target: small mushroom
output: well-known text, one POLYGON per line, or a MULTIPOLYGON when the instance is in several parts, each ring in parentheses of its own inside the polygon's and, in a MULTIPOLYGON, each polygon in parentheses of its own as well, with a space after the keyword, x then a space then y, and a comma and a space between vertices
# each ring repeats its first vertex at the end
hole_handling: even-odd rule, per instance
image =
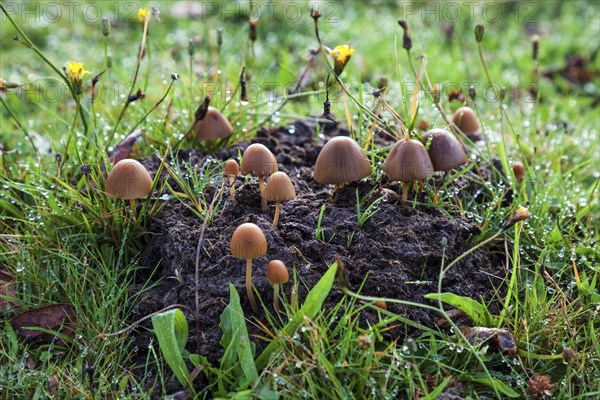
POLYGON ((274 309, 278 312, 280 311, 279 304, 279 285, 282 284, 287 283, 289 279, 289 274, 287 269, 285 265, 282 261, 278 260, 273 260, 268 263, 267 268, 267 278, 270 283, 274 285, 274 309))
POLYGON ((334 184, 334 192, 338 190, 341 185, 360 180, 371 175, 371 165, 368 159, 357 142, 348 137, 340 136, 331 139, 327 142, 320 152, 315 163, 314 174, 314 179, 321 184, 334 184))
POLYGON ((480 125, 478 121, 477 117, 474 110, 467 106, 463 106, 465 107, 458 108, 453 115, 452 121, 470 140, 475 141, 484 139, 480 132, 480 125))
POLYGON ((123 159, 116 164, 110 172, 107 178, 105 190, 108 195, 112 197, 116 197, 125 200, 130 200, 131 207, 135 210, 135 199, 144 198, 150 193, 153 182, 152 177, 142 164, 135 160, 131 159, 123 159))
POLYGON ((402 197, 404 203, 408 198, 409 183, 413 181, 425 179, 434 173, 433 166, 426 149, 422 143, 416 140, 412 140, 400 139, 392 148, 383 166, 383 170, 390 180, 403 182, 402 197))
POLYGON ((241 164, 241 173, 245 176, 252 172, 259 177, 259 187, 261 194, 261 204, 263 212, 267 210, 267 205, 266 200, 263 195, 264 189, 264 177, 269 176, 273 173, 278 171, 278 167, 276 159, 268 148, 261 144, 256 143, 247 147, 243 154, 241 164))
POLYGON ((226 162, 224 169, 224 175, 229 178, 230 194, 231 200, 234 201, 235 199, 235 178, 239 173, 239 165, 235 160, 231 159, 226 162))
POLYGON ((449 171, 466 163, 467 161, 463 147, 457 139, 449 132, 443 129, 433 129, 424 134, 422 141, 425 145, 431 138, 431 142, 428 149, 428 153, 435 171, 449 171))
POLYGON ((203 119, 197 122, 194 127, 197 140, 201 141, 206 140, 213 140, 228 137, 232 134, 233 128, 227 118, 216 108, 209 106, 203 119))
POLYGON ((283 172, 275 172, 270 177, 264 189, 263 196, 267 201, 276 201, 276 205, 275 214, 273 222, 274 227, 276 228, 278 224, 280 209, 280 202, 292 200, 297 196, 292 182, 287 174, 283 172))
POLYGON ((238 259, 246 259, 246 289, 250 302, 255 313, 258 313, 258 307, 254 298, 252 290, 252 259, 266 254, 267 250, 267 242, 263 231, 256 225, 252 223, 244 223, 237 227, 232 236, 230 246, 231 254, 238 259))

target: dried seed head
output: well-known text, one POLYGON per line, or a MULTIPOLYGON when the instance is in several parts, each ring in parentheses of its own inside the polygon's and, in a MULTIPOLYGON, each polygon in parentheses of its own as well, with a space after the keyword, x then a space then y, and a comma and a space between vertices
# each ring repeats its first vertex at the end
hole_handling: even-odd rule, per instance
POLYGON ((469 96, 470 100, 474 102, 476 99, 476 94, 474 85, 470 85, 469 88, 469 96))
POLYGON ((194 39, 190 39, 188 43, 188 53, 191 57, 193 55, 195 51, 195 47, 196 47, 194 39))
POLYGON ((217 46, 220 51, 223 41, 223 30, 222 28, 218 28, 217 31, 217 46))
POLYGON ((249 21, 249 37, 252 42, 256 41, 257 37, 257 31, 258 19, 252 18, 250 18, 249 21))
POLYGON ((539 52, 540 37, 537 34, 532 36, 532 52, 533 60, 538 60, 539 52))
POLYGON ((104 37, 109 36, 110 32, 110 25, 109 21, 107 17, 103 17, 101 21, 101 30, 104 37))
POLYGON ((567 363, 570 363, 574 357, 575 355, 575 354, 572 348, 566 347, 568 348, 564 348, 562 352, 563 361, 567 363))
POLYGON ((364 350, 368 349, 371 345, 371 340, 369 336, 365 334, 361 334, 358 338, 358 347, 364 350))
POLYGON ((484 35, 484 27, 482 24, 478 24, 475 28, 475 36, 476 40, 478 43, 482 42, 484 35))
POLYGON ((514 175, 518 183, 519 183, 523 182, 525 175, 525 167, 523 163, 519 162, 514 162, 512 165, 514 175))

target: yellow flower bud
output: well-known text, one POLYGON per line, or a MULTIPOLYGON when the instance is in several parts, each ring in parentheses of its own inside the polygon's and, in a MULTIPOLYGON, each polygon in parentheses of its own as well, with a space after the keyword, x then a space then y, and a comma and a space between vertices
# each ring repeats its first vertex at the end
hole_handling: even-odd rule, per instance
POLYGON ((143 24, 147 22, 149 18, 149 15, 148 8, 140 8, 138 11, 138 20, 140 24, 143 24))
POLYGON ((340 75, 343 71, 344 68, 349 61, 354 52, 354 49, 347 45, 337 45, 334 49, 329 51, 329 53, 332 57, 334 61, 334 71, 336 75, 340 75))

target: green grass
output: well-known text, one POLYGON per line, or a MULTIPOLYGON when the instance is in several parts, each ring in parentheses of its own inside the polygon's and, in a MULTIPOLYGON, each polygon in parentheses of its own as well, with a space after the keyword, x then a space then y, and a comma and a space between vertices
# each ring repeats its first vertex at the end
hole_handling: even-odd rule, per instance
MULTIPOLYGON (((103 37, 99 18, 80 5, 54 19, 51 2, 42 2, 27 15, 23 2, 3 2, 14 21, 53 66, 11 36, 21 34, 3 13, 0 23, 3 38, 0 79, 24 85, 4 93, 0 116, 0 216, 0 267, 14 276, 18 308, 2 314, 0 337, 0 398, 76 398, 149 397, 146 386, 162 390, 168 369, 155 341, 143 366, 135 354, 141 351, 125 333, 114 335, 142 316, 135 311, 138 294, 127 289, 140 270, 137 260, 148 222, 158 212, 165 199, 149 198, 142 202, 142 211, 133 216, 130 206, 89 188, 104 188, 101 167, 109 164, 105 150, 113 148, 133 130, 140 127, 145 138, 134 147, 134 158, 157 156, 177 187, 155 180, 161 192, 187 206, 198 218, 211 220, 219 212, 205 188, 221 183, 221 164, 208 162, 201 170, 171 163, 170 157, 180 149, 198 145, 186 138, 196 109, 208 93, 214 106, 223 109, 236 129, 230 144, 252 137, 257 128, 322 114, 327 68, 321 56, 315 59, 314 84, 287 98, 286 88, 294 85, 305 66, 309 49, 318 47, 308 5, 302 4, 297 21, 291 9, 278 4, 271 19, 263 12, 253 53, 248 37, 247 3, 240 3, 239 11, 214 1, 217 12, 198 19, 175 19, 168 14, 173 2, 157 2, 162 22, 152 19, 137 82, 147 98, 130 104, 117 125, 136 65, 143 29, 137 21, 137 2, 116 4, 96 1, 100 15, 115 15, 109 36, 103 37), (23 310, 58 303, 72 304, 79 320, 73 337, 34 347, 18 337, 7 322, 23 310), (99 79, 105 92, 92 106, 87 95, 82 99, 80 114, 58 70, 71 58, 84 63, 87 81, 110 66, 99 79), (239 102, 239 77, 245 63, 250 104, 239 102), (192 59, 188 52, 189 39, 196 41, 192 59), (90 175, 80 173, 81 164, 90 164, 90 175), (50 390, 48 382, 56 375, 58 387, 50 390), (169 91, 173 71, 180 75, 169 91), (221 28, 223 40, 220 49, 216 38, 221 28)), ((532 217, 498 235, 508 252, 507 267, 511 271, 500 313, 491 321, 514 334, 518 349, 516 358, 487 351, 485 346, 473 346, 437 330, 428 330, 402 343, 384 341, 382 335, 392 325, 411 322, 381 309, 379 322, 367 328, 359 327, 357 315, 372 302, 347 295, 335 309, 305 320, 297 329, 279 336, 256 384, 243 386, 216 373, 198 396, 228 395, 293 398, 409 398, 432 397, 459 381, 463 392, 475 398, 504 398, 513 392, 525 398, 529 379, 536 373, 551 376, 555 398, 596 398, 600 376, 598 208, 599 125, 597 99, 600 93, 598 57, 587 64, 596 77, 583 87, 572 87, 564 78, 540 79, 541 103, 526 98, 526 86, 535 80, 528 27, 540 31, 540 70, 562 67, 567 57, 580 54, 589 60, 598 46, 600 11, 592 1, 501 3, 502 18, 493 23, 476 8, 471 19, 464 5, 454 26, 454 39, 449 40, 432 15, 396 3, 323 2, 319 31, 325 46, 350 43, 356 51, 341 77, 347 90, 331 92, 332 112, 347 125, 375 164, 385 159, 388 149, 375 148, 368 139, 378 102, 371 94, 383 77, 387 77, 385 101, 412 124, 425 119, 438 128, 444 125, 424 79, 417 117, 410 121, 414 76, 403 48, 399 17, 408 20, 413 43, 412 58, 424 53, 428 79, 441 85, 443 106, 450 111, 459 105, 447 103, 445 90, 460 86, 465 94, 472 83, 477 91, 476 108, 488 140, 485 146, 469 148, 477 157, 438 188, 426 185, 427 194, 439 193, 438 209, 450 217, 462 215, 482 228, 473 246, 490 238, 519 206, 526 206, 532 217), (487 201, 457 200, 455 180, 493 158, 500 158, 505 175, 500 184, 480 183, 487 201), (486 25, 482 49, 492 82, 510 90, 502 104, 486 99, 486 78, 473 33, 476 23, 486 25), (508 166, 519 159, 528 169, 525 184, 517 184, 508 166), (564 359, 563 349, 573 349, 573 358, 564 359)), ((358 224, 377 219, 376 211, 357 197, 358 224)), ((398 122, 388 110, 380 112, 378 124, 395 134, 398 122)), ((437 14, 448 27, 449 9, 441 8, 437 14)), ((274 332, 281 328, 275 318, 267 329, 274 332)), ((314 235, 327 242, 320 224, 314 235)), ((383 175, 378 166, 371 177, 378 181, 383 175)), ((297 311, 285 304, 291 318, 297 311)))

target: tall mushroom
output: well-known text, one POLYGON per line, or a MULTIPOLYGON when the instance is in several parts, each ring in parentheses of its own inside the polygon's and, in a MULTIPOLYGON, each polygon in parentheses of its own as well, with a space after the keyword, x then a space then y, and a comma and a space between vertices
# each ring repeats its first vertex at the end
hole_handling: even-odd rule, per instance
POLYGON ((467 161, 463 147, 456 137, 449 132, 443 129, 433 129, 424 134, 422 140, 425 145, 431 139, 428 150, 428 153, 432 163, 434 171, 442 171, 446 172, 465 164, 467 161))
POLYGON ((270 283, 274 285, 274 309, 278 312, 280 311, 279 304, 279 285, 282 284, 287 283, 289 279, 289 274, 287 268, 283 262, 279 260, 273 260, 268 263, 267 268, 267 278, 270 283))
POLYGON ((131 208, 135 210, 135 199, 144 198, 150 193, 153 181, 151 176, 142 164, 135 160, 131 159, 123 159, 116 164, 110 172, 107 178, 105 190, 108 195, 112 197, 116 197, 121 199, 130 201, 131 208))
POLYGON ((256 143, 247 147, 243 154, 241 163, 242 175, 246 176, 250 173, 253 173, 259 177, 259 187, 261 195, 261 204, 263 212, 267 210, 267 205, 266 200, 263 195, 264 187, 264 177, 269 176, 278 170, 277 161, 269 149, 265 146, 261 144, 256 143))
POLYGON ((233 128, 227 118, 216 108, 209 106, 203 119, 197 122, 194 127, 197 140, 201 141, 206 140, 213 140, 228 137, 232 134, 233 128))
MULTIPOLYGON (((424 134, 422 140, 425 145, 429 141, 428 153, 435 171, 444 171, 444 182, 447 172, 462 165, 467 162, 463 146, 456 138, 453 134, 443 129, 433 129, 424 134)), ((436 188, 433 200, 434 204, 438 204, 438 193, 436 188)))
POLYGON ((226 162, 224 169, 224 175, 229 179, 230 193, 231 200, 234 201, 235 199, 235 178, 239 173, 239 165, 235 160, 231 159, 226 162))
POLYGON ((403 182, 402 195, 402 201, 405 202, 408 198, 408 193, 410 182, 424 179, 433 174, 433 166, 426 149, 422 143, 416 140, 401 139, 393 146, 384 163, 383 168, 386 175, 393 181, 399 181, 403 182))
POLYGON ((314 174, 314 179, 321 184, 334 184, 334 192, 339 189, 341 185, 360 180, 371 174, 371 165, 368 159, 357 142, 348 137, 339 136, 331 139, 327 142, 320 152, 315 163, 314 174))
POLYGON ((246 259, 246 288, 248 297, 255 313, 258 313, 258 307, 254 298, 252 290, 252 259, 266 254, 267 248, 267 242, 263 231, 256 225, 252 223, 244 223, 237 227, 231 238, 230 249, 233 256, 239 259, 246 259))
POLYGON ((270 176, 264 189, 263 196, 267 201, 276 201, 276 205, 275 214, 273 222, 274 227, 276 228, 278 224, 280 209, 280 202, 292 200, 297 196, 292 182, 287 174, 283 172, 275 172, 270 176))
POLYGON ((480 125, 478 121, 477 117, 474 111, 469 106, 465 106, 457 109, 453 115, 452 121, 469 139, 473 141, 477 141, 483 139, 483 137, 480 132, 480 125))

